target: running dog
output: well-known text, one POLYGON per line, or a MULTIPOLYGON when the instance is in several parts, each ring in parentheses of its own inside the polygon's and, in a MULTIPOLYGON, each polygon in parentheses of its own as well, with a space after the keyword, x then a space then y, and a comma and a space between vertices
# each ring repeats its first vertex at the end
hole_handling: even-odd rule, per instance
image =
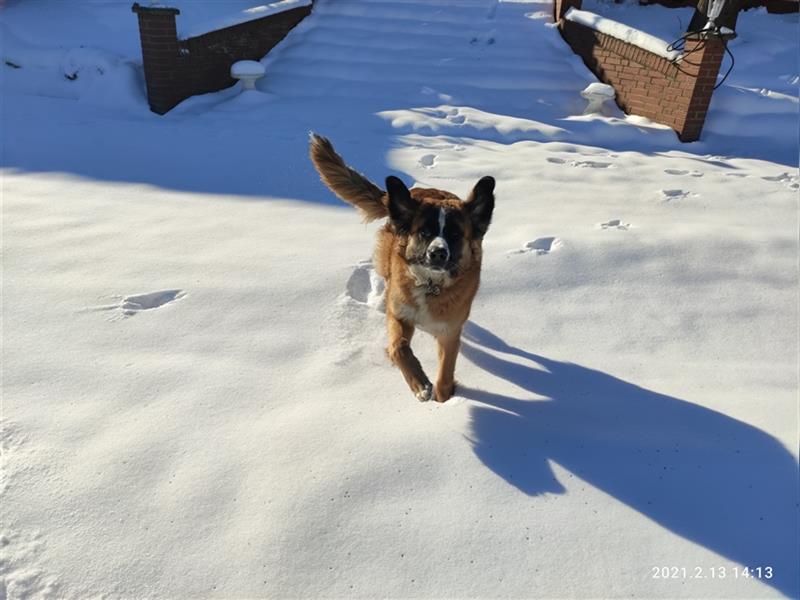
POLYGON ((495 180, 488 175, 479 180, 465 202, 447 191, 425 188, 408 188, 398 177, 386 177, 386 192, 345 164, 328 139, 312 133, 310 143, 310 157, 324 184, 341 199, 357 208, 366 222, 388 217, 388 221, 378 234, 373 261, 376 271, 386 280, 386 311, 389 358, 401 371, 408 385, 418 400, 444 402, 452 396, 455 387, 454 372, 460 344, 460 336, 479 286, 482 255, 482 240, 490 224, 494 207, 495 180), (436 384, 432 385, 410 346, 416 327, 433 335, 438 343, 439 368, 436 384))

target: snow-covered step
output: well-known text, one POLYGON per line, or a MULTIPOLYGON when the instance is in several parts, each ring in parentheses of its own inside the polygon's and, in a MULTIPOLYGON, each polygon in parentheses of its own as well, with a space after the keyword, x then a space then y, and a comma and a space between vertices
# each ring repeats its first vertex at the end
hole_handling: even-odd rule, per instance
POLYGON ((354 64, 337 61, 317 60, 310 64, 306 60, 292 59, 273 66, 271 70, 273 74, 283 72, 340 79, 344 81, 370 81, 374 82, 389 81, 423 83, 437 81, 443 83, 457 83, 474 87, 499 90, 510 89, 534 89, 541 86, 541 74, 556 72, 545 69, 535 69, 525 70, 504 68, 498 65, 494 65, 482 72, 476 72, 474 66, 455 66, 451 64, 438 65, 410 64, 400 64, 394 69, 376 72, 381 65, 373 63, 354 64))
POLYGON ((379 98, 389 92, 397 103, 415 105, 441 101, 465 102, 482 108, 494 102, 512 106, 535 106, 546 93, 555 99, 545 110, 563 116, 580 105, 578 93, 587 83, 585 77, 574 72, 570 66, 571 54, 554 29, 542 29, 541 22, 550 21, 549 12, 536 12, 536 8, 549 8, 548 4, 499 2, 495 0, 463 0, 459 2, 424 2, 321 0, 316 5, 314 14, 267 59, 268 73, 262 89, 277 95, 379 98))
POLYGON ((487 0, 478 2, 441 4, 426 2, 352 2, 335 0, 335 2, 318 3, 315 9, 320 14, 331 13, 353 17, 370 17, 379 11, 382 18, 413 18, 419 20, 440 21, 454 23, 467 23, 474 19, 485 19, 492 14, 496 2, 487 0))
POLYGON ((470 66, 474 74, 476 65, 487 64, 501 64, 504 69, 524 72, 534 70, 541 72, 563 72, 563 66, 556 61, 531 61, 525 58, 530 49, 526 47, 506 48, 493 50, 491 54, 485 54, 478 52, 468 54, 460 52, 443 52, 440 56, 432 57, 428 49, 417 46, 407 49, 399 57, 397 52, 386 48, 374 47, 369 51, 354 55, 352 45, 323 42, 316 36, 314 43, 302 47, 292 48, 291 60, 318 60, 346 62, 354 66, 365 65, 383 65, 387 64, 403 66, 420 65, 453 66, 457 65, 470 66))

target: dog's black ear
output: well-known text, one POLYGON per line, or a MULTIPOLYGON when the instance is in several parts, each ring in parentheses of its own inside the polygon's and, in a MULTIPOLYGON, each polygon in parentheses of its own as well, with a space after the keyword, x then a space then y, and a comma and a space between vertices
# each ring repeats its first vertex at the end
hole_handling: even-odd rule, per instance
POLYGON ((388 198, 388 208, 390 219, 398 234, 405 235, 409 233, 412 225, 413 219, 419 207, 419 203, 412 198, 409 190, 399 178, 392 176, 386 177, 386 183, 388 198))
POLYGON ((485 176, 476 184, 466 202, 465 205, 469 214, 472 226, 474 238, 479 239, 483 237, 487 231, 491 222, 495 199, 493 193, 495 185, 495 181, 493 177, 489 176, 485 176))

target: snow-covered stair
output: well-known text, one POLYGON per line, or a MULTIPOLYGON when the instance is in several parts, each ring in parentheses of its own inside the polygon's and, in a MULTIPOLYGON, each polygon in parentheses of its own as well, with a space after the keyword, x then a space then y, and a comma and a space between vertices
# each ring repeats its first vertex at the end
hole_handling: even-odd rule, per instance
POLYGON ((495 0, 426 1, 346 0, 318 0, 312 14, 266 62, 270 71, 262 89, 284 96, 371 98, 389 108, 442 104, 465 104, 478 108, 505 106, 519 110, 535 108, 539 116, 562 116, 576 110, 581 101, 577 94, 588 79, 579 64, 578 75, 570 66, 575 64, 571 53, 554 28, 543 26, 551 21, 551 2, 506 3, 495 0))

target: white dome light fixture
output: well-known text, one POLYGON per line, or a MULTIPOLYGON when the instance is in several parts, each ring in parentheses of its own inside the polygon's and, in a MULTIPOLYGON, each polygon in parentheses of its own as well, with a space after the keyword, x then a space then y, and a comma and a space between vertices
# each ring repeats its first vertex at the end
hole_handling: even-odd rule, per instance
POLYGON ((236 62, 231 66, 230 73, 232 78, 242 81, 242 91, 257 91, 255 85, 257 80, 264 76, 265 72, 264 66, 259 61, 245 60, 236 62))

